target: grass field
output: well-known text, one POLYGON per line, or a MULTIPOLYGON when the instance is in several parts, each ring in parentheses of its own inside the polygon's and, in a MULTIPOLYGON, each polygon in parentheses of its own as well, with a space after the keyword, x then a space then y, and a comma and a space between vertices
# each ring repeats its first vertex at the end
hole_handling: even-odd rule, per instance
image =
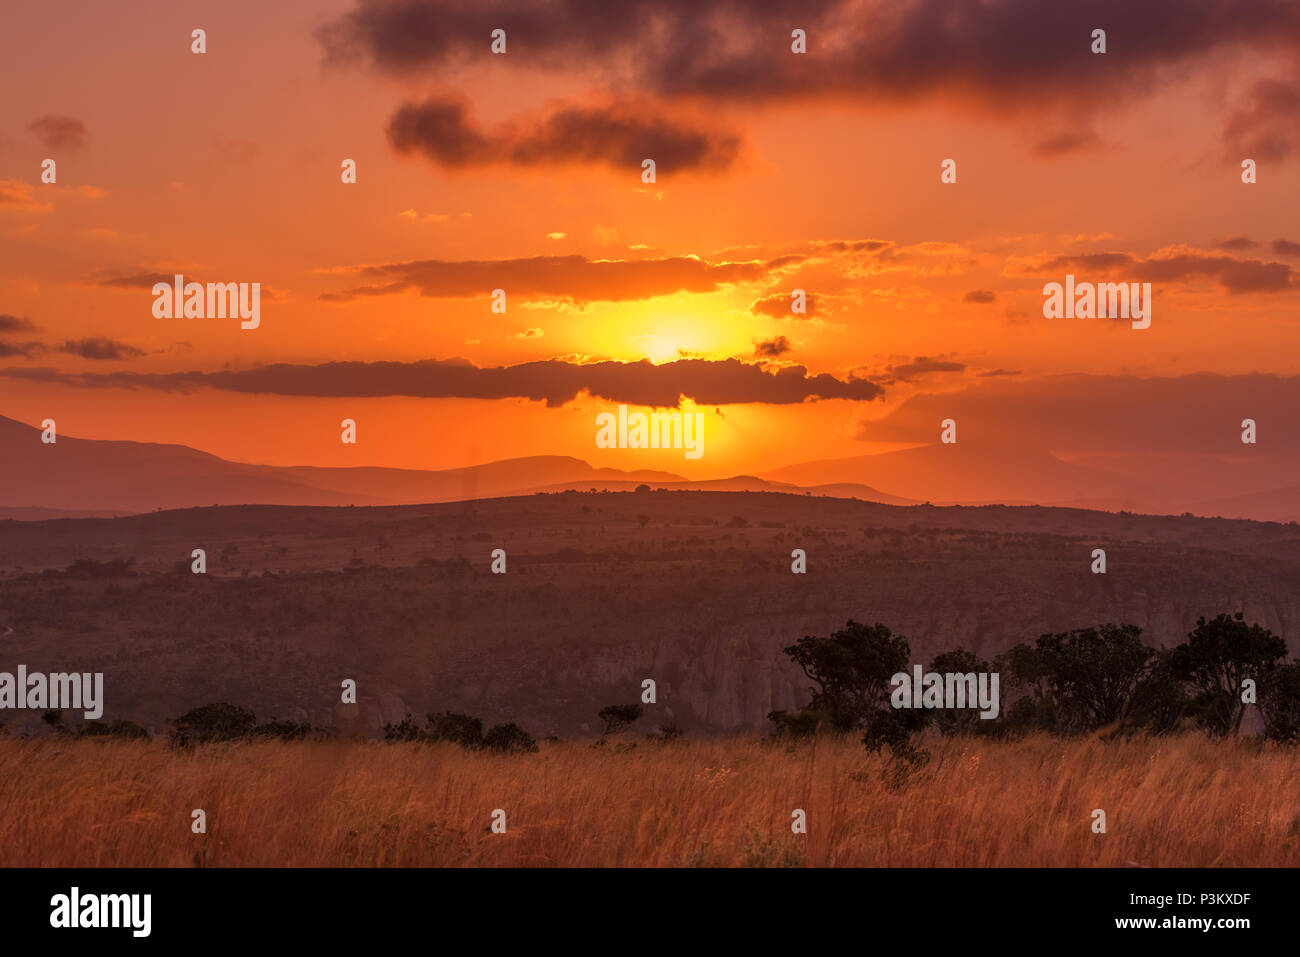
POLYGON ((0 739, 0 864, 7 866, 1193 866, 1300 866, 1300 750, 1188 736, 1164 740, 1063 741, 1041 736, 1014 742, 930 739, 931 761, 900 786, 889 781, 885 759, 868 755, 853 738, 788 746, 746 738, 627 744, 543 743, 538 754, 506 757, 466 751, 452 744, 400 745, 354 742, 282 742, 210 746, 185 754, 160 743, 0 739), (807 811, 807 835, 790 832, 793 809, 807 811), (206 811, 207 834, 191 833, 191 812, 206 811), (493 810, 506 812, 506 834, 491 833, 493 810), (1107 833, 1092 833, 1093 810, 1106 811, 1107 833))

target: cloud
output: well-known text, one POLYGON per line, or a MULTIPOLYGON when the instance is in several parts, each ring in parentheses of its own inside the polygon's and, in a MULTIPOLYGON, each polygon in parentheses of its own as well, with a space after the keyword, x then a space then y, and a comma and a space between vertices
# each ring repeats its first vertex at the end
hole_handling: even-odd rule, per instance
POLYGON ((958 420, 963 442, 1051 449, 1071 454, 1108 452, 1240 454, 1247 448, 1241 444, 1242 418, 1252 417, 1269 433, 1268 444, 1260 453, 1300 455, 1300 433, 1288 426, 1300 404, 1300 376, 1282 377, 1257 373, 1229 376, 1207 372, 1177 377, 1141 377, 1129 375, 1067 375, 1027 380, 988 377, 961 390, 913 395, 879 420, 863 423, 856 438, 871 441, 934 442, 935 424, 947 416, 958 420))
POLYGON ((1277 254, 1289 257, 1300 257, 1300 243, 1293 242, 1285 239, 1276 239, 1271 245, 1272 250, 1277 254))
POLYGON ((724 285, 759 281, 805 258, 800 256, 785 256, 766 261, 710 263, 692 256, 639 260, 590 260, 579 254, 564 256, 539 256, 521 259, 466 261, 427 260, 357 267, 354 271, 375 282, 319 296, 325 302, 347 302, 360 297, 384 296, 416 288, 422 296, 434 298, 464 298, 488 294, 495 289, 504 289, 508 296, 540 296, 586 302, 638 300, 680 292, 709 293, 724 285))
POLYGON ((778 336, 771 340, 755 342, 754 356, 761 358, 776 358, 793 350, 788 338, 784 336, 778 336))
POLYGON ((622 85, 662 96, 742 101, 847 96, 870 102, 908 102, 938 96, 976 102, 989 111, 1006 112, 1007 101, 1042 110, 1067 104, 1085 112, 1111 108, 1179 75, 1176 67, 1206 63, 1215 52, 1249 47, 1256 60, 1268 51, 1292 51, 1300 40, 1300 7, 1292 3, 1251 0, 1023 0, 954 4, 937 0, 780 0, 759 4, 728 0, 559 0, 543 5, 527 0, 359 0, 353 8, 316 32, 329 63, 367 64, 388 72, 445 78, 489 56, 487 38, 494 27, 507 28, 512 58, 519 50, 530 69, 568 73, 576 67, 618 77, 622 85), (1106 27, 1113 51, 1104 57, 1091 54, 1091 31, 1098 26, 1106 27), (789 36, 794 24, 808 31, 808 53, 792 56, 789 36))
POLYGON ((963 372, 967 366, 963 363, 920 356, 907 363, 887 366, 885 372, 890 378, 900 381, 910 381, 923 376, 935 373, 956 372, 963 372))
POLYGON ((778 293, 755 301, 751 306, 751 312, 756 315, 764 315, 776 318, 785 318, 804 319, 809 318, 817 314, 817 305, 819 297, 810 293, 806 297, 806 313, 796 313, 792 312, 793 301, 790 295, 778 293))
POLYGON ((151 289, 157 283, 161 282, 172 285, 176 273, 146 272, 123 275, 104 277, 97 277, 86 280, 89 284, 110 288, 127 289, 151 289))
POLYGON ((995 301, 996 297, 995 293, 989 290, 974 290, 967 293, 963 296, 963 301, 968 303, 985 304, 991 303, 995 301))
POLYGON ((28 319, 7 314, 0 314, 0 335, 6 334, 19 331, 32 331, 36 329, 36 325, 28 319))
POLYGON ((41 343, 33 341, 19 344, 0 341, 0 357, 14 357, 21 356, 27 358, 34 358, 43 354, 45 350, 41 343))
POLYGON ((1276 292, 1288 290, 1296 285, 1295 271, 1285 263, 1236 258, 1224 255, 1206 253, 1185 247, 1173 247, 1143 259, 1126 252, 1110 252, 1059 256, 1029 268, 1034 272, 1052 274, 1078 271, 1120 278, 1125 281, 1178 282, 1200 277, 1212 278, 1230 293, 1276 292))
POLYGON ((93 337, 77 340, 65 340, 59 348, 60 352, 66 353, 94 360, 118 360, 143 356, 145 352, 128 344, 101 337, 93 337))
POLYGON ((86 130, 83 122, 72 117, 55 114, 46 114, 32 121, 27 127, 45 148, 52 151, 75 151, 83 149, 86 145, 86 130))
POLYGON ((1280 161, 1296 153, 1300 138, 1296 131, 1300 120, 1300 83, 1267 78, 1256 83, 1250 92, 1250 104, 1237 108, 1227 120, 1224 135, 1226 152, 1234 161, 1247 157, 1260 161, 1280 161))
POLYGON ((1072 153, 1083 152, 1097 147, 1101 143, 1096 133, 1089 129, 1079 129, 1060 132, 1037 141, 1031 149, 1034 155, 1044 158, 1054 158, 1072 153))
POLYGON ((1216 248, 1231 251, 1246 251, 1260 247, 1260 243, 1244 236, 1240 236, 1222 240, 1216 244, 1216 248))
POLYGON ((668 118, 644 103, 623 102, 599 106, 563 106, 539 117, 509 123, 491 132, 481 128, 471 119, 466 101, 437 96, 421 103, 406 103, 392 116, 387 129, 388 142, 399 154, 417 153, 438 164, 450 167, 484 166, 499 163, 520 166, 556 165, 570 163, 601 164, 639 174, 644 158, 655 160, 657 174, 687 169, 720 172, 731 167, 740 154, 740 137, 668 118))
POLYGON ((17 209, 41 212, 47 212, 52 208, 52 204, 41 202, 35 198, 33 185, 24 181, 16 180, 0 180, 0 207, 8 206, 17 209))
POLYGON ((788 405, 816 399, 874 400, 884 395, 884 388, 863 378, 810 374, 804 366, 771 369, 733 359, 724 360, 684 359, 668 363, 603 361, 587 363, 550 359, 503 367, 478 367, 463 359, 428 360, 408 362, 335 362, 317 365, 276 364, 254 369, 166 373, 72 373, 50 368, 4 368, 0 375, 25 381, 59 383, 76 387, 152 389, 174 393, 210 388, 240 393, 327 397, 409 396, 427 398, 524 398, 559 407, 584 392, 612 401, 655 407, 676 407, 684 396, 704 406, 749 403, 788 405))

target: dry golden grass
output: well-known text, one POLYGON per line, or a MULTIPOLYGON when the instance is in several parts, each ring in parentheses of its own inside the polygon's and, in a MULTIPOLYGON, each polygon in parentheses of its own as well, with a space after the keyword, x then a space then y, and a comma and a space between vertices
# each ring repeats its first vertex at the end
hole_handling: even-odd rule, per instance
POLYGON ((453 745, 390 745, 342 742, 230 744, 181 754, 160 743, 0 740, 0 864, 8 866, 501 866, 827 865, 840 866, 1180 866, 1300 865, 1300 752, 1243 741, 1217 743, 1190 736, 1171 740, 1073 741, 1036 737, 1013 743, 930 739, 931 761, 900 789, 886 784, 884 759, 868 755, 854 739, 785 746, 749 739, 693 740, 595 748, 583 743, 543 743, 538 755, 498 756, 466 752, 453 745), (507 813, 507 834, 491 834, 490 817, 496 807, 507 813), (791 834, 792 809, 807 811, 808 834, 791 834), (189 830, 194 807, 207 811, 208 834, 189 830), (1107 811, 1108 834, 1091 833, 1093 808, 1107 811))

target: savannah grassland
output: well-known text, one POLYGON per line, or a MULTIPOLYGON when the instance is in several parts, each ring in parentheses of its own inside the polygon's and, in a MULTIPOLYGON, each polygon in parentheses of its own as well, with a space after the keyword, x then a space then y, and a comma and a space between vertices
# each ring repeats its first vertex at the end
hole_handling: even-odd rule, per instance
POLYGON ((0 739, 0 865, 18 866, 1300 866, 1300 749, 1189 735, 1165 739, 1063 741, 1043 735, 1010 742, 929 737, 930 762, 900 784, 888 775, 888 759, 868 754, 854 737, 788 745, 749 738, 622 742, 542 742, 539 754, 497 755, 466 751, 451 743, 276 742, 204 746, 185 753, 158 742, 0 739), (791 811, 807 811, 808 834, 791 833, 791 811), (207 834, 191 833, 192 809, 207 811, 207 834), (1099 807, 1107 814, 1107 833, 1092 833, 1092 812, 1099 807), (506 834, 490 832, 492 812, 506 811, 506 834))

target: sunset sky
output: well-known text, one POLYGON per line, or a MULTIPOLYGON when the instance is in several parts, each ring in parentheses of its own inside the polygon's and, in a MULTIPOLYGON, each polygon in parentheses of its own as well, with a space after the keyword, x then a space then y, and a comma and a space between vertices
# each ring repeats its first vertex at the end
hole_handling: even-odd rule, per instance
POLYGON ((703 479, 934 441, 944 414, 982 415, 971 439, 1038 441, 1060 452, 1231 449, 1232 428, 1198 431, 1202 410, 1256 419, 1291 454, 1300 444, 1300 4, 1283 0, 1009 0, 991 3, 663 0, 636 2, 138 2, 128 20, 110 3, 9 0, 0 14, 0 414, 34 425, 49 416, 67 436, 180 443, 248 463, 446 468, 526 455, 565 454, 615 468, 660 468, 703 479), (620 404, 676 406, 705 413, 705 455, 596 448, 595 416, 620 404), (151 285, 178 272, 197 281, 262 283, 261 327, 242 331, 236 319, 155 319, 151 285), (1153 324, 1043 318, 1043 286, 1068 274, 1087 280, 1152 283, 1153 324), (809 315, 790 315, 790 290, 808 291, 809 315), (358 445, 339 442, 343 417, 358 421, 358 445), (492 29, 506 30, 507 53, 490 53, 492 29), (41 183, 42 159, 57 160, 57 183, 41 183), (807 30, 807 54, 790 52, 794 28, 807 30), (339 181, 344 158, 357 161, 357 184, 339 181), (1242 184, 1242 159, 1257 161, 1258 183, 1242 184), (492 314, 491 289, 506 290, 507 313, 492 314), (642 183, 641 159, 656 159, 657 182, 642 183), (1107 31, 1106 54, 1090 52, 1094 28, 1107 31), (956 160, 957 183, 940 183, 943 160, 956 160), (190 52, 195 28, 206 30, 207 53, 190 52))

